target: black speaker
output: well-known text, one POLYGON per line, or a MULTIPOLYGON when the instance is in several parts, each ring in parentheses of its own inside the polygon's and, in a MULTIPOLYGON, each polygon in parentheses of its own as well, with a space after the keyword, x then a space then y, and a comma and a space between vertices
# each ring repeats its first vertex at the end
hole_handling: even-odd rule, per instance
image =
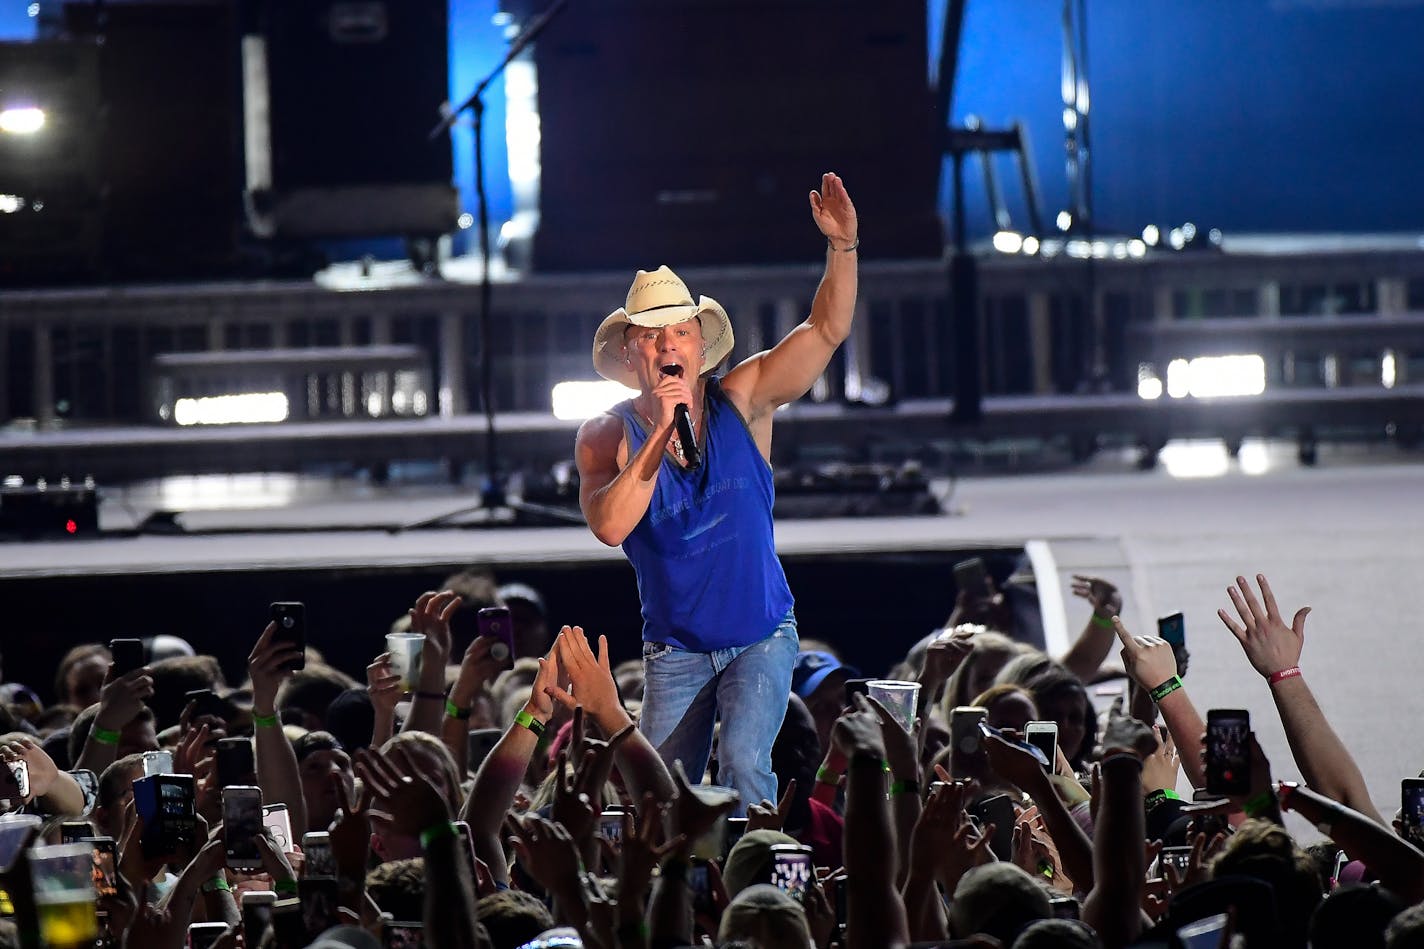
POLYGON ((841 174, 857 206, 864 232, 863 256, 938 257, 943 250, 936 198, 939 153, 928 74, 924 2, 918 0, 602 0, 569 5, 535 42, 541 136, 540 226, 533 247, 535 267, 552 270, 820 260, 825 248, 811 220, 807 195, 827 170, 841 174))
POLYGON ((452 148, 448 132, 432 142, 426 135, 440 120, 440 107, 448 98, 448 29, 446 0, 249 0, 244 9, 243 57, 248 191, 258 229, 289 236, 435 235, 455 229, 459 199, 453 184, 452 148))

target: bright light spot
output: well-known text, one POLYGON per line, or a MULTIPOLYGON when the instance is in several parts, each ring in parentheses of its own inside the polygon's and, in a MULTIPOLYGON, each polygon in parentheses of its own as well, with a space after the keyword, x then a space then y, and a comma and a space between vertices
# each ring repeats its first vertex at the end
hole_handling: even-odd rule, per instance
POLYGON ((1179 228, 1174 228, 1169 232, 1168 239, 1169 245, 1175 250, 1181 250, 1185 247, 1186 239, 1183 229, 1179 228))
POLYGON ((1065 250, 1068 255, 1076 258, 1085 259, 1092 256, 1092 244, 1085 240, 1071 240, 1066 243, 1065 250))
POLYGON ((1109 253, 1109 246, 1107 241, 1102 240, 1092 241, 1091 248, 1091 254, 1094 259, 1105 259, 1109 253))
POLYGON ((16 134, 33 134, 44 128, 46 116, 43 110, 31 107, 6 109, 0 112, 0 132, 16 134))
POLYGON ((524 183, 538 180, 540 172, 541 125, 538 112, 506 112, 506 139, 509 175, 512 183, 524 183))
POLYGON ((1156 246, 1160 240, 1160 229, 1154 224, 1149 224, 1142 230, 1142 239, 1145 244, 1149 246, 1156 246))
POLYGON ((1022 250, 1024 254, 1032 256, 1037 254, 1040 249, 1040 240, 1036 237, 1031 235, 1024 238, 1022 244, 1022 250))
POLYGON ((1159 454, 1159 461, 1171 477, 1185 479, 1219 477, 1229 473, 1230 459, 1224 444, 1218 439, 1185 439, 1169 441, 1159 454))
POLYGON ((1077 112, 1071 108, 1065 108, 1063 111, 1063 122, 1065 130, 1072 131, 1076 129, 1077 125, 1077 112))
POLYGON ((1189 371, 1189 363, 1183 359, 1171 360, 1167 368, 1167 393, 1172 398, 1177 399, 1186 397, 1189 393, 1188 375, 1189 371))
POLYGON ((27 13, 29 17, 34 18, 38 16, 40 11, 40 6, 38 2, 32 3, 27 7, 27 13))
POLYGON ((1397 381, 1396 356, 1392 350, 1386 350, 1383 354, 1381 361, 1381 381, 1384 388, 1389 389, 1394 387, 1397 381))
POLYGON ((1022 248, 1023 240, 1021 235, 1014 231, 1002 230, 995 233, 992 240, 994 248, 1003 254, 1018 254, 1022 248))
POLYGON ((1059 230, 1065 232, 1069 230, 1072 224, 1072 216, 1069 211, 1063 210, 1058 213, 1056 219, 1056 224, 1059 230))
POLYGON ((32 209, 36 212, 42 211, 44 207, 44 201, 36 199, 32 204, 32 209))
POLYGON ((1149 377, 1140 378, 1138 384, 1138 394, 1140 398, 1147 400, 1154 400, 1161 397, 1163 390, 1163 386, 1161 380, 1153 375, 1149 377))
POLYGON ((174 418, 179 425, 199 425, 280 422, 287 419, 289 412, 288 400, 285 394, 280 392, 246 393, 211 397, 178 399, 174 406, 174 418))
POLYGON ((1243 474, 1255 476, 1267 473, 1271 468, 1268 446, 1264 440, 1251 439, 1243 442, 1237 457, 1238 463, 1243 474))
POLYGON ((618 383, 605 381, 566 381, 556 384, 550 392, 555 417, 562 420, 586 419, 606 411, 619 402, 637 395, 637 390, 631 389, 618 383))
POLYGON ((249 509, 285 506, 295 501, 301 488, 301 475, 282 473, 176 476, 157 480, 157 506, 163 509, 179 511, 249 509))
POLYGON ((457 220, 458 227, 461 229, 468 229, 474 225, 474 216, 467 212, 461 214, 457 220))
POLYGON ((67 519, 65 525, 65 529, 67 533, 72 535, 77 534, 77 522, 72 519, 67 519))
POLYGON ((375 417, 380 417, 383 412, 382 398, 380 392, 369 392, 366 397, 366 410, 368 416, 375 417))
POLYGON ((1196 226, 1190 222, 1185 222, 1181 229, 1185 240, 1189 242, 1195 239, 1197 232, 1196 226))
POLYGON ((427 414, 429 410, 429 399, 427 393, 423 390, 417 390, 412 397, 411 402, 412 413, 417 416, 423 416, 427 414))
POLYGON ((1208 233, 1208 241, 1214 246, 1220 246, 1223 239, 1223 232, 1218 228, 1211 228, 1208 233))
POLYGON ((21 197, 17 195, 7 194, 0 194, 0 213, 15 213, 23 209, 25 205, 25 200, 21 197))
POLYGON ((1182 398, 1189 395, 1195 398, 1206 398, 1260 395, 1266 388, 1265 361, 1260 355, 1251 354, 1195 358, 1189 361, 1182 359, 1173 360, 1167 367, 1167 394, 1173 398, 1182 398))
POLYGON ((1112 246, 1112 256, 1116 259, 1126 259, 1128 256, 1128 246, 1126 242, 1120 241, 1115 241, 1112 246))
POLYGON ((1145 257, 1147 249, 1147 244, 1142 240, 1134 238, 1127 242, 1127 248, 1129 256, 1133 258, 1141 258, 1145 257))

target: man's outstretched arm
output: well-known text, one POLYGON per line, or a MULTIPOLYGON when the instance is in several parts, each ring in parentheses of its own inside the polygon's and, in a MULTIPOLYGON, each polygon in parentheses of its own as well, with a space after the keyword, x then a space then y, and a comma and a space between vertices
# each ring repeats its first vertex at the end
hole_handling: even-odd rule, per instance
POLYGON ((824 371, 836 349, 850 334, 858 288, 858 222, 856 211, 840 178, 831 172, 823 176, 821 191, 809 194, 813 218, 828 242, 826 268, 807 319, 769 350, 755 354, 729 371, 722 384, 751 422, 804 395, 824 371))

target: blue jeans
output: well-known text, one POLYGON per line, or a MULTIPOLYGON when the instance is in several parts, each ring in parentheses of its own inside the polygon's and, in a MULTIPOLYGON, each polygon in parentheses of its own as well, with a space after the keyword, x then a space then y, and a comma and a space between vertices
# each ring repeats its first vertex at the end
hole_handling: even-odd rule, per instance
POLYGON ((670 768, 675 760, 681 760, 691 783, 699 783, 710 756, 714 720, 720 707, 723 711, 718 744, 719 784, 737 789, 741 797, 734 815, 745 815, 748 806, 764 800, 777 801, 777 780, 771 769, 771 749, 783 721, 789 697, 792 671, 799 644, 794 613, 790 610, 769 637, 747 646, 727 648, 704 653, 687 651, 664 643, 644 642, 645 686, 640 728, 670 768))

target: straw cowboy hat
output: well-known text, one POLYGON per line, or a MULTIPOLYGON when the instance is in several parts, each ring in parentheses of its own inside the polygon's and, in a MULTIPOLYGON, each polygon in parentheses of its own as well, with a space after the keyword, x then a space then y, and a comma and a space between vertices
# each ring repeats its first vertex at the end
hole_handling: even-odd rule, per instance
POLYGON ((638 387, 636 375, 623 357, 625 326, 663 327, 678 324, 697 316, 701 324, 705 347, 702 373, 706 374, 726 358, 733 348, 733 333, 729 319, 723 307, 710 297, 702 296, 694 303, 685 283, 665 265, 652 272, 638 271, 627 295, 625 306, 614 311, 603 321, 596 332, 592 353, 595 369, 603 378, 634 388, 638 387))

